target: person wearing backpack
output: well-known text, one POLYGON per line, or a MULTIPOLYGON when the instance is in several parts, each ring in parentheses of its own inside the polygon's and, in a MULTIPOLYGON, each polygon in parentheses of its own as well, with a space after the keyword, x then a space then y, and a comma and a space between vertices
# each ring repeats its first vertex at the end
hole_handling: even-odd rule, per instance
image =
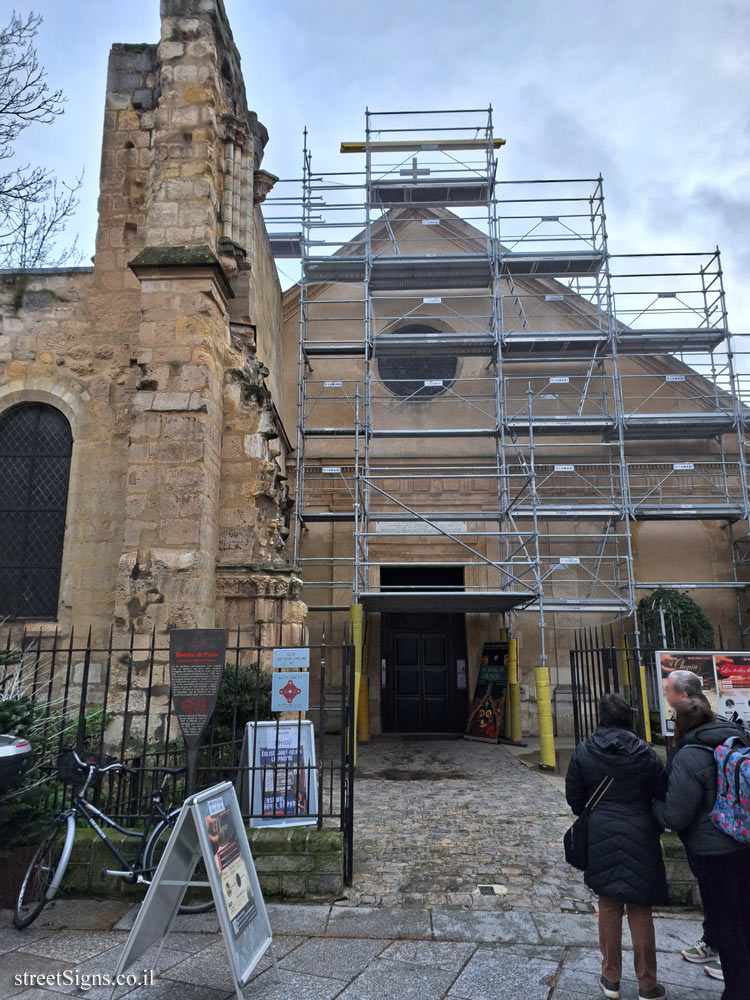
POLYGON ((598 708, 599 727, 576 748, 566 775, 566 800, 578 817, 604 780, 611 777, 612 782, 589 813, 585 883, 599 898, 599 942, 602 955, 602 969, 599 984, 604 997, 619 1000, 622 965, 622 917, 626 906, 633 945, 633 959, 639 986, 639 1000, 666 1000, 667 991, 657 980, 657 963, 652 906, 666 904, 668 895, 658 827, 652 815, 652 800, 666 795, 667 778, 665 769, 654 750, 632 732, 632 710, 623 698, 612 693, 602 696, 598 708))
MULTIPOLYGON (((716 719, 703 699, 689 698, 681 701, 675 708, 675 741, 678 751, 673 761, 666 800, 654 802, 654 815, 660 825, 677 832, 684 844, 699 884, 706 918, 718 947, 720 962, 709 962, 703 967, 708 975, 725 981, 723 1000, 747 1000, 750 995, 750 920, 747 915, 750 896, 750 846, 719 829, 713 819, 719 786, 717 761, 713 752, 728 740, 737 740, 739 729, 729 722, 716 719)), ((746 802, 744 807, 750 820, 750 808, 746 802)), ((731 829, 730 820, 726 820, 726 829, 731 829)))

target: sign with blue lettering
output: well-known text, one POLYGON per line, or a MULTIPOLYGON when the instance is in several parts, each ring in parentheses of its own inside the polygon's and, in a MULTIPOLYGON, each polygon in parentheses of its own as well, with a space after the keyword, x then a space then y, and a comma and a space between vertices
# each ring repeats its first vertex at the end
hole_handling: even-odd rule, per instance
POLYGON ((292 669, 296 670, 309 669, 310 659, 310 652, 308 647, 294 647, 292 648, 274 648, 272 655, 272 665, 274 670, 281 669, 292 669))

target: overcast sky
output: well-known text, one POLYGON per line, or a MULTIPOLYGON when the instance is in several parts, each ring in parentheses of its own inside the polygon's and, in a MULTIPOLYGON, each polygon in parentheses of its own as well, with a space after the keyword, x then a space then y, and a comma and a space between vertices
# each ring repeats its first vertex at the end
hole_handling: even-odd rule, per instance
MULTIPOLYGON (((722 249, 730 320, 735 333, 750 333, 750 2, 746 0, 530 0, 377 0, 275 0, 225 0, 244 70, 249 102, 271 133, 263 167, 283 177, 300 176, 302 128, 307 124, 317 169, 339 169, 339 140, 362 138, 365 109, 494 107, 497 133, 508 140, 500 155, 504 178, 604 176, 611 252, 722 249)), ((44 14, 37 46, 52 87, 61 87, 68 95, 67 113, 53 125, 26 131, 21 151, 26 159, 50 166, 65 180, 86 169, 85 185, 75 226, 87 258, 93 251, 107 54, 111 43, 159 40, 159 0, 128 0, 127 4, 97 0, 16 0, 16 9, 44 14)))

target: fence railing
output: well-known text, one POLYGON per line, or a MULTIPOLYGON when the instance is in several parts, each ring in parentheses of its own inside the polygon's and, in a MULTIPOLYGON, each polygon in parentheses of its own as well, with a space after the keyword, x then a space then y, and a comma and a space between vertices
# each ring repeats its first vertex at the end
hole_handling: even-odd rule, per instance
POLYGON ((632 708, 635 732, 643 739, 645 733, 645 713, 641 681, 641 664, 648 666, 653 660, 644 649, 634 646, 631 637, 623 636, 617 643, 611 626, 607 633, 603 627, 596 626, 579 630, 575 633, 574 648, 570 650, 571 675, 575 739, 579 741, 591 734, 599 723, 598 705, 602 695, 613 692, 621 695, 632 708))
MULTIPOLYGON (((103 644, 92 641, 91 630, 83 641, 78 634, 10 633, 0 648, 20 649, 20 661, 2 667, 0 697, 21 705, 25 731, 18 733, 30 740, 36 761, 28 780, 47 790, 42 805, 51 811, 66 807, 73 793, 71 784, 59 781, 58 760, 64 747, 72 746, 128 764, 136 772, 106 774, 92 792, 92 802, 125 826, 135 824, 148 813, 151 793, 164 777, 148 770, 155 766, 182 766, 185 762, 185 748, 170 696, 168 636, 131 634, 118 637, 113 628, 103 644)), ((345 878, 350 881, 353 845, 354 715, 354 651, 349 642, 321 643, 310 646, 310 706, 304 717, 313 723, 315 760, 299 755, 304 745, 302 712, 271 712, 271 646, 248 642, 239 630, 230 632, 223 679, 216 706, 200 748, 197 773, 199 789, 227 779, 237 784, 245 819, 268 823, 304 817, 320 826, 336 823, 345 835, 345 878), (260 758, 254 754, 256 736, 243 758, 243 740, 248 722, 256 735, 262 722, 271 723, 270 753, 260 758), (281 742, 288 752, 277 753, 281 742)), ((185 775, 170 778, 171 801, 178 805, 185 796, 185 775)))

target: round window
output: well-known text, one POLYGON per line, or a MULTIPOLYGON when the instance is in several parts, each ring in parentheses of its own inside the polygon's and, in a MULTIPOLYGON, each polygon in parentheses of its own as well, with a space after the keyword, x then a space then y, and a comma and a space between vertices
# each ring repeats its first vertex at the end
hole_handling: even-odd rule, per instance
MULTIPOLYGON (((458 364, 457 356, 438 356, 420 355, 402 356, 385 353, 378 360, 378 368, 379 376, 384 385, 395 395, 412 398, 416 400, 435 396, 443 392, 455 380, 458 364)), ((392 335, 395 339, 402 335, 428 334, 436 332, 429 327, 420 325, 412 325, 400 329, 392 335)))

